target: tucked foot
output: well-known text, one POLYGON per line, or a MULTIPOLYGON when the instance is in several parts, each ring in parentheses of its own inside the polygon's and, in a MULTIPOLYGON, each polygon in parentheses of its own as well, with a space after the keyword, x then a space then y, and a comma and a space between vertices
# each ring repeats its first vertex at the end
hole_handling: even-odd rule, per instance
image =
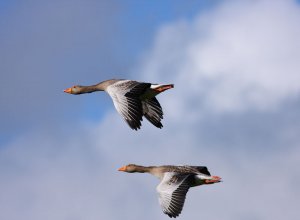
POLYGON ((173 84, 168 84, 170 85, 164 85, 154 89, 156 92, 160 93, 164 91, 175 87, 174 86, 173 84))
POLYGON ((211 184, 219 182, 221 182, 221 177, 217 176, 211 176, 211 179, 206 179, 205 182, 207 184, 211 184))

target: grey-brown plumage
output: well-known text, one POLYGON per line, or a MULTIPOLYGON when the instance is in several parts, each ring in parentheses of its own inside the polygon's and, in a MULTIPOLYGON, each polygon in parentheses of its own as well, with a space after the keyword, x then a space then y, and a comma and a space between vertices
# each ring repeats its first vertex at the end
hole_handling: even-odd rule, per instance
POLYGON ((186 165, 182 166, 174 166, 170 165, 158 166, 151 166, 147 167, 133 164, 131 164, 122 167, 118 170, 121 171, 132 173, 136 172, 141 173, 149 173, 157 177, 161 180, 160 184, 156 187, 158 194, 159 198, 159 202, 164 213, 171 217, 176 218, 181 212, 183 208, 185 200, 186 195, 190 187, 194 187, 199 185, 216 183, 221 181, 221 178, 217 176, 211 176, 208 170, 205 166, 190 166, 186 165))
POLYGON ((143 116, 156 127, 161 128, 163 127, 161 121, 163 118, 163 113, 162 108, 155 96, 162 92, 166 90, 174 87, 173 84, 168 84, 164 85, 139 82, 131 80, 117 79, 113 79, 104 81, 95 85, 87 86, 82 86, 78 85, 64 90, 64 92, 77 95, 79 94, 88 93, 99 91, 106 91, 111 97, 113 101, 115 107, 118 112, 123 118, 130 127, 135 130, 140 129, 143 116))

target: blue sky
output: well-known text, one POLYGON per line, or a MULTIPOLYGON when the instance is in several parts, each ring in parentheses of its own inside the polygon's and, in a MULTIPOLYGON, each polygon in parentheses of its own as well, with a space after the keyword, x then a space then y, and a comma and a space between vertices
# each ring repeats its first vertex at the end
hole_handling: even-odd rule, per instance
POLYGON ((287 0, 231 1, 157 1, 53 1, 45 2, 33 0, 29 1, 0 1, 0 82, 0 118, 0 195, 0 219, 109 219, 169 219, 160 210, 155 188, 159 181, 149 175, 117 173, 117 168, 129 163, 145 165, 176 164, 207 165, 212 174, 223 177, 224 182, 210 186, 204 186, 190 190, 180 220, 196 218, 233 220, 246 219, 298 219, 299 189, 300 178, 298 170, 300 158, 299 146, 300 42, 300 7, 298 1, 287 0), (144 120, 141 131, 131 131, 116 112, 108 95, 103 93, 76 96, 66 95, 62 90, 75 84, 93 84, 109 78, 125 78, 156 83, 175 83, 175 88, 162 94, 158 98, 164 110, 163 130, 157 129, 144 120))
MULTIPOLYGON (((195 1, 183 6, 179 1, 165 1, 161 4, 157 1, 118 1, 96 3, 92 1, 85 2, 77 1, 73 3, 66 1, 57 1, 45 3, 39 3, 35 1, 20 2, 16 1, 1 1, 2 20, 1 27, 2 48, 4 60, 8 59, 7 66, 2 67, 2 76, 10 75, 11 79, 7 85, 12 89, 16 81, 23 81, 22 75, 27 78, 23 83, 32 88, 40 86, 30 82, 28 78, 42 78, 34 80, 42 86, 49 86, 48 91, 52 93, 66 84, 56 84, 55 81, 61 81, 72 74, 78 75, 65 82, 76 83, 90 83, 108 77, 118 77, 125 78, 147 48, 151 47, 155 32, 159 26, 168 23, 175 19, 191 19, 201 10, 212 5, 215 1, 205 1, 201 2, 195 1), (14 69, 8 66, 14 59, 20 59, 19 65, 15 65, 14 69), (16 68, 20 65, 20 70, 16 68), (99 77, 100 73, 104 77, 99 77), (43 75, 47 75, 44 80, 43 75), (88 14, 90 9, 92 13, 88 14), (47 73, 44 68, 48 69, 47 73), (77 65, 81 63, 85 65, 77 65)), ((15 110, 13 103, 20 102, 19 98, 23 92, 18 88, 13 91, 9 91, 16 99, 6 99, 5 120, 5 129, 1 129, 3 136, 0 140, 4 140, 20 129, 28 129, 29 124, 40 124, 40 118, 24 103, 19 103, 28 110, 28 117, 24 117, 15 110), (19 123, 24 119, 26 123, 19 123)), ((75 117, 83 117, 100 119, 110 103, 100 103, 94 108, 89 104, 94 102, 94 98, 86 97, 82 101, 87 102, 87 105, 79 105, 80 110, 75 117)), ((55 101, 46 107, 55 113, 57 117, 61 117, 62 110, 67 109, 68 104, 57 110, 55 101)), ((39 92, 32 91, 32 96, 36 96, 39 92)), ((35 102, 29 98, 28 102, 35 102)), ((43 110, 38 108, 39 112, 43 110)))

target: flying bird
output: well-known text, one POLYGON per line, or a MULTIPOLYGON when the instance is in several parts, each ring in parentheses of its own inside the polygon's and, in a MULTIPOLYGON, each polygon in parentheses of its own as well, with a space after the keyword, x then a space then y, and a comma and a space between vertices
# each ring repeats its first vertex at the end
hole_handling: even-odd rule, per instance
POLYGON ((117 170, 132 173, 149 173, 159 178, 161 182, 159 184, 156 189, 158 193, 159 198, 159 202, 163 212, 169 216, 170 218, 174 217, 175 218, 180 214, 183 208, 185 200, 186 195, 190 187, 193 187, 206 184, 211 184, 221 182, 221 178, 217 176, 211 176, 206 166, 190 166, 186 165, 182 166, 173 166, 169 165, 161 166, 151 166, 147 167, 133 164, 129 164, 117 170))
POLYGON ((155 126, 159 128, 163 127, 161 121, 163 118, 163 113, 162 108, 155 96, 164 91, 174 87, 174 84, 155 84, 135 81, 131 80, 117 79, 111 79, 99 83, 95 85, 87 86, 76 85, 63 91, 67 93, 76 95, 86 93, 90 93, 98 91, 105 91, 109 94, 113 101, 115 107, 118 112, 132 129, 136 130, 140 129, 143 116, 155 126))

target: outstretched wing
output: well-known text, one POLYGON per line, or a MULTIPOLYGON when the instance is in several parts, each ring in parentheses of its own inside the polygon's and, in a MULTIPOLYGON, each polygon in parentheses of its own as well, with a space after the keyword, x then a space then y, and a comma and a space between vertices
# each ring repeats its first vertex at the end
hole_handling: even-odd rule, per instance
POLYGON ((143 113, 144 115, 147 119, 149 121, 155 126, 159 128, 162 128, 163 126, 161 122, 161 119, 163 119, 163 112, 159 102, 158 101, 154 96, 153 98, 144 100, 142 102, 143 113))
POLYGON ((132 129, 136 130, 140 128, 143 115, 142 103, 139 97, 144 93, 146 89, 152 85, 149 83, 142 83, 134 81, 128 80, 122 80, 111 85, 107 87, 106 91, 111 97, 113 101, 115 107, 118 112, 132 129))
POLYGON ((159 202, 164 213, 168 215, 168 216, 172 218, 172 217, 176 218, 181 212, 183 208, 185 200, 186 194, 188 191, 190 187, 190 178, 193 176, 189 174, 180 174, 172 172, 166 172, 161 182, 157 187, 157 191, 159 195, 159 202))

